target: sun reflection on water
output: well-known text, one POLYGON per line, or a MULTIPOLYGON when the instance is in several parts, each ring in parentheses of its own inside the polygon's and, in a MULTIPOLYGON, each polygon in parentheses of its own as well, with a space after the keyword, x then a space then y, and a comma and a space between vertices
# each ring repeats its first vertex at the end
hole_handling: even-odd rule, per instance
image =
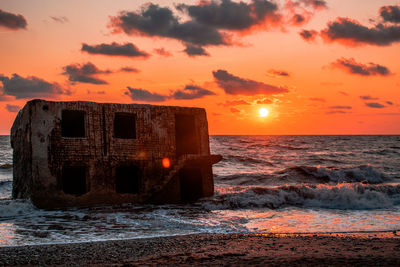
POLYGON ((11 244, 11 240, 15 239, 15 228, 13 223, 0 223, 0 246, 5 246, 11 244))

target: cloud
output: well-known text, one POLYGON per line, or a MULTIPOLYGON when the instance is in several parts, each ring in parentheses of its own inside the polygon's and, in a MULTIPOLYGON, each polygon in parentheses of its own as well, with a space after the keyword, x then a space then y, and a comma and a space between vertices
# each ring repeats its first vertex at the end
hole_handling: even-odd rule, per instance
POLYGON ((323 98, 309 98, 309 100, 319 102, 325 102, 327 101, 323 98))
POLYGON ((215 93, 209 90, 203 88, 196 85, 186 85, 184 89, 180 90, 171 91, 170 95, 164 95, 156 93, 152 93, 146 90, 142 89, 127 87, 128 91, 124 94, 129 96, 134 100, 140 101, 155 102, 159 102, 164 101, 168 99, 183 100, 189 100, 201 98, 205 96, 212 95, 216 95, 215 93))
POLYGON ((164 37, 179 40, 185 43, 189 43, 200 46, 209 45, 226 45, 229 43, 225 34, 219 32, 216 28, 191 20, 181 23, 178 17, 175 16, 169 8, 163 7, 150 3, 137 12, 121 12, 118 16, 112 17, 109 26, 114 29, 114 32, 123 32, 129 35, 139 35, 164 37))
POLYGON ((349 113, 349 112, 341 110, 333 110, 335 111, 329 111, 325 113, 330 115, 331 114, 344 114, 349 113))
POLYGON ((64 16, 57 17, 55 16, 50 16, 51 19, 55 22, 63 24, 69 22, 68 18, 64 16))
POLYGON ((274 102, 272 100, 265 98, 263 99, 258 100, 257 99, 256 104, 271 104, 274 102))
POLYGON ((135 88, 127 87, 128 91, 125 92, 125 95, 129 96, 132 100, 136 101, 153 102, 161 102, 166 100, 166 97, 160 94, 154 93, 152 93, 146 90, 138 88, 135 88))
POLYGON ((394 103, 390 101, 386 101, 387 104, 389 105, 393 105, 394 103))
POLYGON ((315 41, 316 38, 318 34, 318 32, 314 30, 303 30, 299 33, 302 38, 306 41, 310 42, 315 41))
POLYGON ((358 21, 347 18, 340 17, 333 21, 329 22, 327 28, 321 31, 320 36, 327 42, 338 42, 345 45, 351 46, 365 44, 381 46, 387 46, 400 41, 400 25, 392 25, 378 24, 371 28, 361 25, 358 21))
POLYGON ((241 99, 239 100, 234 100, 230 101, 228 100, 224 102, 226 103, 218 103, 218 105, 227 107, 228 106, 232 106, 245 105, 249 105, 251 104, 246 101, 241 99))
POLYGON ((386 67, 378 64, 372 63, 368 63, 368 65, 364 64, 358 63, 352 58, 347 59, 343 58, 339 59, 335 62, 331 63, 331 66, 342 69, 349 73, 354 74, 365 76, 369 76, 376 75, 386 76, 391 74, 390 70, 386 67))
POLYGON ((326 1, 322 0, 302 0, 298 1, 301 2, 307 6, 312 6, 314 10, 328 9, 326 1))
POLYGON ((122 67, 120 70, 120 71, 125 72, 135 73, 139 73, 141 71, 133 67, 122 67))
POLYGON ((378 100, 379 98, 374 97, 367 95, 363 95, 365 96, 361 96, 359 97, 363 100, 378 100))
POLYGON ((345 106, 339 105, 337 106, 330 106, 329 109, 352 109, 352 107, 350 106, 345 106))
POLYGON ((26 29, 27 23, 26 19, 21 15, 19 14, 13 14, 0 9, 0 26, 13 30, 26 29))
POLYGON ((89 90, 87 90, 88 95, 89 94, 93 94, 104 95, 107 93, 105 91, 101 91, 93 92, 89 90))
POLYGON ((25 98, 32 98, 51 97, 57 94, 70 94, 70 91, 62 88, 61 86, 56 83, 51 83, 39 78, 32 76, 25 78, 22 77, 17 74, 13 74, 11 78, 0 74, 0 80, 3 85, 3 95, 13 96, 18 99, 25 98))
POLYGON ((380 16, 385 20, 383 21, 395 23, 400 23, 400 6, 384 6, 379 9, 380 16))
MULTIPOLYGON (((12 101, 13 99, 14 98, 10 96, 6 94, 5 94, 3 90, 4 90, 1 86, 0 88, 0 102, 3 101, 12 101)), ((1 79, 1 74, 0 77, 1 79)))
POLYGON ((291 24, 299 26, 309 21, 309 18, 304 15, 300 14, 294 14, 290 20, 291 22, 291 24))
POLYGON ((349 96, 350 95, 346 92, 342 91, 339 91, 337 92, 345 96, 349 96))
POLYGON ((353 108, 350 106, 339 105, 335 106, 331 106, 327 108, 329 109, 333 109, 330 111, 328 111, 325 113, 329 115, 334 114, 342 114, 351 113, 347 110, 351 110, 353 108))
POLYGON ((281 87, 277 87, 273 85, 266 84, 262 82, 258 82, 253 80, 241 78, 233 75, 229 73, 225 70, 216 70, 218 71, 213 71, 213 75, 215 80, 219 87, 223 89, 227 94, 236 95, 252 95, 263 94, 267 95, 285 93, 289 91, 285 88, 281 87))
POLYGON ((290 75, 290 73, 286 71, 282 70, 280 70, 270 69, 269 71, 268 69, 267 75, 271 76, 272 77, 289 77, 290 75))
POLYGON ((115 42, 109 44, 90 45, 83 43, 82 46, 81 51, 84 51, 90 54, 97 54, 111 56, 137 57, 141 57, 146 58, 150 56, 149 54, 145 52, 138 49, 135 45, 131 43, 119 44, 115 42))
MULTIPOLYGON (((144 5, 137 11, 123 11, 114 16, 110 17, 109 27, 113 33, 124 33, 132 36, 137 35, 141 36, 169 38, 182 42, 185 46, 184 52, 189 56, 204 56, 209 55, 204 48, 208 46, 227 46, 237 44, 231 40, 234 34, 246 34, 258 29, 268 29, 272 27, 284 27, 284 23, 298 25, 308 22, 315 12, 327 8, 326 0, 286 0, 285 8, 289 12, 290 20, 286 19, 280 12, 285 10, 279 8, 275 1, 267 0, 234 1, 230 0, 202 0, 195 4, 178 4, 174 7, 181 14, 175 14, 173 9, 168 7, 162 7, 157 4, 151 3, 144 5)), ((309 41, 315 35, 313 31, 309 31, 309 41)), ((157 54, 164 55, 162 50, 157 54)))
POLYGON ((387 107, 379 103, 373 102, 369 102, 371 103, 365 103, 366 106, 373 108, 384 108, 387 107))
POLYGON ((173 56, 171 55, 173 54, 163 48, 156 48, 158 49, 154 49, 154 52, 158 54, 159 55, 167 57, 173 56))
POLYGON ((188 15, 195 21, 200 24, 206 25, 216 29, 233 30, 242 31, 250 28, 254 26, 269 25, 277 24, 280 20, 280 16, 277 12, 278 8, 275 3, 265 0, 253 0, 248 3, 242 2, 234 2, 230 0, 224 0, 220 1, 202 1, 197 5, 191 5, 181 4, 177 6, 178 10, 187 12, 188 15))
POLYGON ((292 25, 299 26, 304 24, 310 21, 314 14, 314 11, 319 11, 327 8, 326 1, 304 0, 295 1, 289 0, 285 0, 285 8, 287 11, 288 23, 292 25))
POLYGON ((6 106, 6 110, 9 112, 13 113, 17 113, 21 108, 20 106, 15 105, 11 105, 7 104, 6 106))
POLYGON ((230 107, 230 111, 233 113, 238 113, 242 112, 238 109, 232 107, 231 109, 230 107))
POLYGON ((63 67, 64 71, 62 74, 67 75, 68 75, 68 77, 69 81, 74 82, 86 83, 95 84, 109 84, 105 81, 94 77, 94 75, 99 74, 108 74, 112 72, 108 70, 104 71, 98 69, 95 65, 90 62, 83 64, 73 64, 63 67))
POLYGON ((209 55, 205 49, 203 47, 195 45, 187 44, 185 50, 183 50, 187 55, 192 57, 195 56, 209 56, 209 55))
MULTIPOLYGON (((280 26, 281 16, 278 12, 278 6, 273 2, 266 0, 250 0, 250 2, 234 2, 230 0, 223 0, 219 1, 202 1, 197 5, 179 4, 174 7, 188 18, 184 20, 177 16, 169 7, 161 7, 157 4, 149 3, 136 12, 128 11, 121 12, 115 16, 110 17, 109 27, 113 30, 113 33, 124 33, 128 35, 139 35, 153 37, 163 37, 177 40, 183 43, 186 47, 184 51, 188 56, 204 56, 209 54, 203 48, 207 46, 224 46, 233 45, 232 38, 232 33, 246 33, 255 28, 265 28, 271 26, 280 26)), ((164 51, 159 51, 162 55, 164 51)))
POLYGON ((206 89, 200 87, 195 85, 186 85, 184 89, 182 90, 176 90, 170 97, 175 99, 182 100, 194 99, 201 98, 208 95, 215 95, 215 93, 206 89))

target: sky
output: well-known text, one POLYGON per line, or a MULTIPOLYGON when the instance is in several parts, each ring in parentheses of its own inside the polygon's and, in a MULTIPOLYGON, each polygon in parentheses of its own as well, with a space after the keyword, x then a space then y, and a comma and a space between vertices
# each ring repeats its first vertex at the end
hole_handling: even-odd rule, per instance
POLYGON ((85 101, 204 107, 207 112, 210 134, 255 134, 259 135, 322 134, 400 134, 400 1, 378 0, 245 0, 202 1, 168 0, 151 1, 113 0, 58 1, 50 0, 0 0, 0 134, 8 134, 17 113, 29 100, 37 98, 55 101, 85 101), (263 107, 269 109, 269 117, 259 117, 258 111, 263 107))

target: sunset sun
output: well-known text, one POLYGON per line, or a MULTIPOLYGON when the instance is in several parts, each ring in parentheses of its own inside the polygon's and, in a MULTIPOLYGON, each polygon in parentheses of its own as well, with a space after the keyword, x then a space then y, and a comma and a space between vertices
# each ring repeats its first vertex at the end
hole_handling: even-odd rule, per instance
POLYGON ((264 108, 260 108, 258 112, 259 113, 259 117, 267 117, 269 115, 269 111, 268 109, 263 107, 264 108))

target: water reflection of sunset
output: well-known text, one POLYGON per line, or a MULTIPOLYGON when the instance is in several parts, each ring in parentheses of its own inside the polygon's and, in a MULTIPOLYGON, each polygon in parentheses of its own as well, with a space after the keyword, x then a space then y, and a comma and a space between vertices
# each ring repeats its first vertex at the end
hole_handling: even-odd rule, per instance
POLYGON ((329 233, 352 232, 368 232, 379 231, 380 228, 379 224, 392 224, 394 227, 400 223, 400 215, 387 216, 385 211, 359 211, 356 215, 350 212, 343 211, 339 214, 325 210, 316 210, 310 211, 293 208, 287 208, 287 209, 275 211, 271 210, 267 211, 263 210, 241 210, 219 211, 214 211, 221 219, 234 217, 239 218, 244 218, 248 221, 243 225, 252 232, 263 233, 329 233), (381 222, 377 225, 377 221, 381 222))
POLYGON ((9 245, 12 244, 12 240, 17 238, 16 237, 15 232, 15 228, 13 223, 0 223, 0 245, 3 246, 9 245))

